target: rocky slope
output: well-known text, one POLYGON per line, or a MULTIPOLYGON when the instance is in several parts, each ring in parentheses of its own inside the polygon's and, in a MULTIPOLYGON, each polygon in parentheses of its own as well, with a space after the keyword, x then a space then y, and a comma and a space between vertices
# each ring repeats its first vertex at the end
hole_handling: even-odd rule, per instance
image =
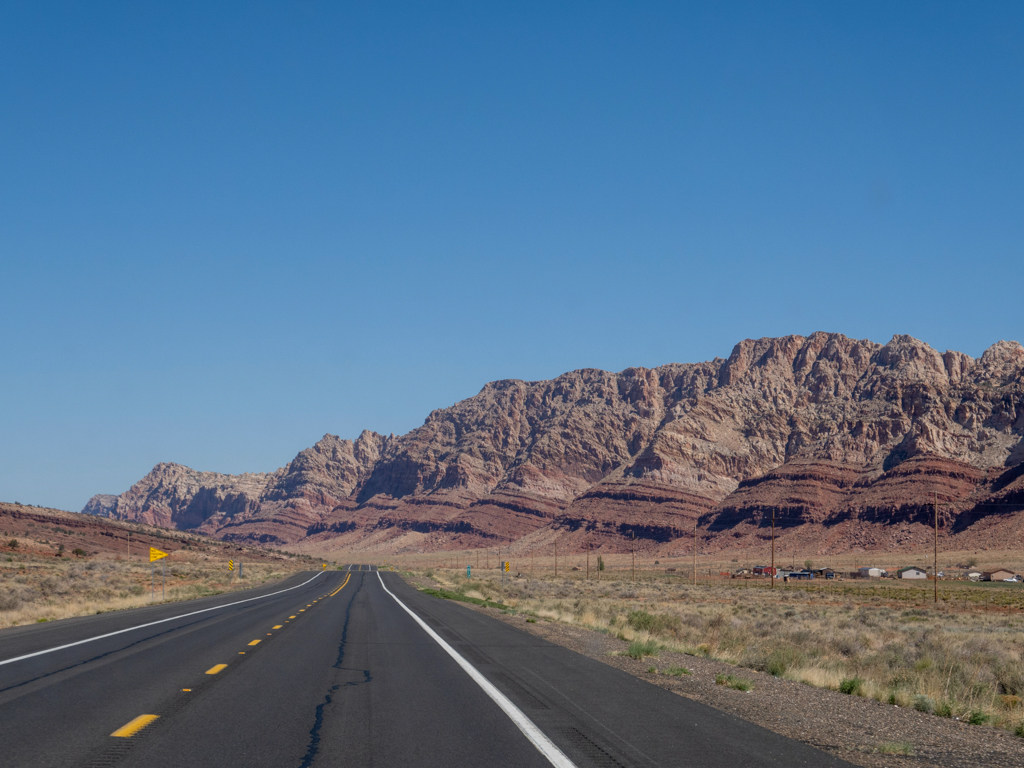
POLYGON ((933 498, 954 504, 944 508, 945 530, 953 536, 1015 511, 1010 505, 1024 500, 1024 350, 1018 342, 997 342, 978 361, 956 351, 943 354, 908 336, 896 336, 885 346, 832 333, 739 342, 728 359, 621 371, 579 370, 545 382, 500 381, 487 384, 478 395, 429 415, 422 426, 399 438, 365 432, 354 442, 328 435, 276 473, 226 476, 163 463, 123 495, 94 497, 83 511, 241 539, 285 543, 308 539, 400 549, 465 547, 491 543, 547 529, 578 545, 621 547, 625 535, 666 543, 691 534, 695 523, 708 540, 761 535, 773 509, 780 526, 847 526, 850 521, 887 525, 924 520, 933 498))

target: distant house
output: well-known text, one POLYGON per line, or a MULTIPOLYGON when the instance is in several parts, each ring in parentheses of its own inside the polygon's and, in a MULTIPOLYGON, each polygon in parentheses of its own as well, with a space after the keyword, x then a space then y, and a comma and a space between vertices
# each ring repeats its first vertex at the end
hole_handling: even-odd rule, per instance
POLYGON ((1000 568, 992 571, 983 572, 981 575, 981 581, 1002 581, 1006 579, 1010 579, 1014 577, 1015 573, 1004 568, 1000 568))
POLYGON ((858 571, 859 578, 881 578, 887 574, 886 570, 878 567, 861 567, 858 571))
POLYGON ((834 570, 830 568, 824 568, 822 569, 812 569, 812 573, 814 574, 816 578, 820 578, 831 579, 838 578, 838 574, 834 570))
POLYGON ((966 573, 966 578, 972 581, 977 581, 981 579, 983 574, 978 571, 970 571, 966 573))
POLYGON ((753 575, 772 575, 776 573, 776 569, 774 569, 770 566, 762 565, 758 565, 753 568, 753 575))
POLYGON ((810 571, 806 570, 800 570, 798 571, 794 571, 789 573, 789 577, 792 579, 803 580, 809 580, 814 578, 814 573, 810 571))
POLYGON ((897 578, 904 579, 926 579, 927 575, 926 571, 917 567, 907 567, 897 570, 897 578))

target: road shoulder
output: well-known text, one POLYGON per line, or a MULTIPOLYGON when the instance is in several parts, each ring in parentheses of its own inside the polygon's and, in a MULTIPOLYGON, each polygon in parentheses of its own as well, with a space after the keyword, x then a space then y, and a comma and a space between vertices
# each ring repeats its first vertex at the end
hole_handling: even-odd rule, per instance
POLYGON ((981 764, 993 768, 1018 768, 1024 764, 1024 740, 1004 731, 943 718, 774 677, 709 659, 662 651, 658 657, 636 660, 625 655, 629 643, 599 632, 540 619, 532 623, 527 616, 460 602, 456 605, 486 615, 677 694, 734 715, 783 736, 808 744, 836 757, 869 768, 904 766, 911 768, 975 768, 981 764), (746 692, 715 684, 716 676, 725 674, 751 681, 754 690, 746 692), (913 754, 887 754, 880 750, 908 744, 913 754), (677 677, 664 673, 669 667, 685 667, 692 674, 677 677))

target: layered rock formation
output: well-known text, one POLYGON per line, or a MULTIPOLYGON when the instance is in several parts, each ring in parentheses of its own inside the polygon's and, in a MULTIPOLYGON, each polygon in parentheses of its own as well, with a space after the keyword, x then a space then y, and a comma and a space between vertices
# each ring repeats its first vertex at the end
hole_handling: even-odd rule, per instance
POLYGON ((354 442, 329 435, 276 473, 223 476, 163 463, 121 497, 96 496, 83 511, 238 538, 290 544, 304 538, 411 548, 462 547, 513 539, 545 527, 581 544, 620 547, 626 535, 664 543, 691 534, 695 523, 709 537, 759 529, 773 512, 781 525, 834 525, 851 520, 890 523, 921 518, 932 498, 955 503, 944 510, 950 532, 983 522, 993 501, 1013 502, 1024 486, 1024 347, 1015 342, 997 342, 978 361, 958 352, 939 353, 909 336, 896 336, 886 345, 820 333, 740 342, 727 360, 622 371, 579 370, 545 382, 500 381, 487 384, 478 395, 429 415, 422 426, 398 438, 365 432, 354 442))

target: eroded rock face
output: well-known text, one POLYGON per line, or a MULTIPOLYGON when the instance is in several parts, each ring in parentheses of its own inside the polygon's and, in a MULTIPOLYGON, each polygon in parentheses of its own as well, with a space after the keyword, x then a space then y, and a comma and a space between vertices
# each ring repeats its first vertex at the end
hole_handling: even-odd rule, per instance
POLYGON ((178 464, 161 463, 128 491, 116 497, 102 495, 93 497, 82 511, 118 519, 130 520, 167 528, 196 529, 211 518, 220 518, 243 514, 255 508, 270 476, 266 474, 227 475, 209 472, 199 472, 178 464))
POLYGON ((474 397, 430 414, 423 425, 403 436, 388 438, 366 431, 354 442, 328 435, 275 474, 229 476, 163 463, 121 497, 95 496, 84 511, 263 542, 293 542, 303 538, 358 540, 368 537, 382 547, 459 547, 520 537, 542 528, 587 532, 608 542, 628 535, 666 542, 691 532, 695 522, 712 531, 750 523, 772 508, 805 525, 852 518, 884 520, 938 492, 950 500, 984 496, 1007 468, 1024 462, 1024 351, 1018 342, 997 342, 977 361, 959 352, 940 353, 910 336, 896 336, 885 346, 832 333, 741 341, 726 360, 629 369, 616 374, 588 368, 536 383, 513 380, 490 382, 474 397))

